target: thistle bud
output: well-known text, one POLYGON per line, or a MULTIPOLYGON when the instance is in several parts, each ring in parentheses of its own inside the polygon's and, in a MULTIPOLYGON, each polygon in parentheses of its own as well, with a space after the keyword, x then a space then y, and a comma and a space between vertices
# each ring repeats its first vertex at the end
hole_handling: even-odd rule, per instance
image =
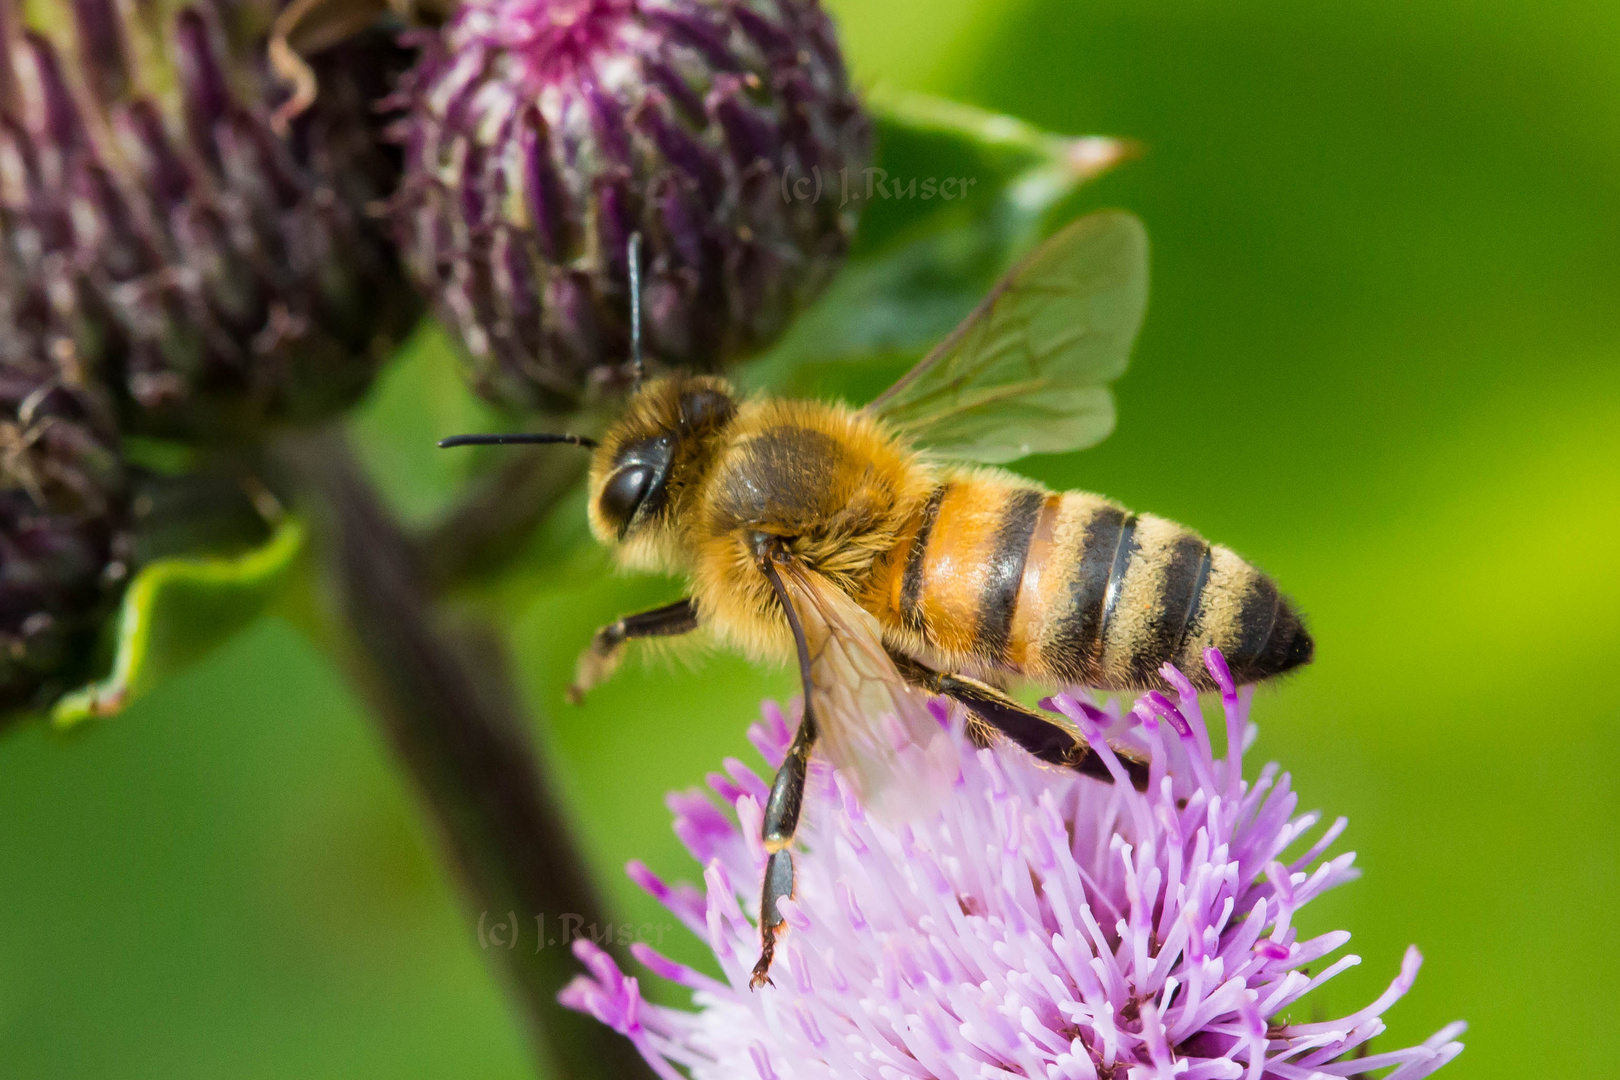
POLYGON ((158 0, 132 5, 113 0, 63 0, 39 6, 0 0, 0 362, 69 354, 77 366, 108 383, 132 430, 184 437, 244 438, 268 420, 314 420, 351 402, 367 384, 385 345, 414 318, 414 301, 381 228, 367 217, 366 206, 387 195, 396 180, 396 154, 382 143, 374 104, 405 57, 391 41, 369 34, 314 57, 322 93, 283 139, 268 120, 287 92, 269 72, 264 43, 281 0, 158 0))
POLYGON ((110 405, 98 389, 84 382, 77 372, 44 359, 0 363, 0 711, 38 703, 82 674, 100 630, 127 578, 130 545, 126 479, 110 405))
POLYGON ((654 359, 694 370, 712 369, 768 344, 834 272, 854 230, 856 204, 839 205, 837 175, 866 165, 871 128, 850 88, 831 24, 815 0, 464 0, 451 22, 429 40, 405 88, 410 113, 400 129, 407 156, 405 181, 395 206, 409 265, 466 347, 480 391, 511 404, 566 408, 627 385, 629 317, 626 250, 632 232, 644 234, 644 328, 654 359))

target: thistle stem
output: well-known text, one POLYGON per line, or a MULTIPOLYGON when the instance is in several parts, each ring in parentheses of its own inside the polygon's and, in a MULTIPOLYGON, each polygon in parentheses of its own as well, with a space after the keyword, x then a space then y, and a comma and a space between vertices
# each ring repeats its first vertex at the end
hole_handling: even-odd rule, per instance
POLYGON ((652 1077, 629 1042, 594 1020, 561 1008, 555 995, 578 968, 564 942, 543 943, 543 929, 576 914, 585 926, 605 926, 604 910, 537 753, 493 636, 450 626, 434 605, 415 546, 382 504, 339 431, 287 436, 274 447, 273 458, 308 514, 336 601, 332 630, 351 677, 407 773, 459 878, 465 899, 523 1014, 545 1075, 578 1080, 652 1077), (491 920, 501 924, 491 940, 491 920))

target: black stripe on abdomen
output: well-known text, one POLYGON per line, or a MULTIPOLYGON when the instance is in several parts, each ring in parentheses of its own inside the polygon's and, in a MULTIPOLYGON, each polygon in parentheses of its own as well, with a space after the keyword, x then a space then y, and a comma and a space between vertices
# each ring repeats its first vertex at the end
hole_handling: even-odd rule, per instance
POLYGON ((1205 542, 1202 547, 1202 555, 1197 568, 1190 591, 1191 596, 1179 634, 1172 650, 1172 656, 1179 657, 1189 636, 1202 619, 1203 609, 1203 595, 1213 565, 1212 546, 1205 542))
POLYGON ((1255 572, 1249 580, 1241 602, 1236 643, 1225 647, 1229 657, 1229 666, 1239 681, 1249 681, 1270 674, 1259 661, 1270 639, 1281 608, 1281 598, 1276 586, 1267 575, 1255 572))
POLYGON ((1151 601, 1154 616, 1141 640, 1129 643, 1131 654, 1130 672, 1133 684, 1142 686, 1159 683, 1158 668, 1166 662, 1176 660, 1209 565, 1209 546, 1200 536, 1182 529, 1180 534, 1159 557, 1163 559, 1163 573, 1157 580, 1159 595, 1151 601))
POLYGON ((1042 649, 1048 663, 1074 681, 1089 681, 1095 673, 1111 576, 1127 521, 1134 525, 1134 517, 1118 507, 1103 505, 1092 515, 1078 539, 1078 553, 1055 553, 1073 567, 1067 603, 1055 619, 1042 649))
POLYGON ((1125 577, 1138 546, 1134 537, 1138 519, 1135 514, 1129 514, 1123 520, 1104 590, 1105 598, 1098 626, 1098 641, 1096 647, 1096 654, 1100 660, 1105 648, 1108 629, 1124 589, 1125 577))
POLYGON ((1046 495, 1039 490, 1019 489, 1010 494, 1001 510, 1001 521, 995 533, 993 550, 978 602, 975 642, 977 654, 999 662, 1005 659, 1020 586, 1030 545, 1046 495))
POLYGON ((905 626, 920 633, 924 628, 919 606, 924 585, 923 576, 927 549, 939 512, 941 504, 950 486, 947 482, 935 488, 929 497, 922 512, 922 520, 907 556, 907 560, 902 580, 900 603, 900 616, 905 626))

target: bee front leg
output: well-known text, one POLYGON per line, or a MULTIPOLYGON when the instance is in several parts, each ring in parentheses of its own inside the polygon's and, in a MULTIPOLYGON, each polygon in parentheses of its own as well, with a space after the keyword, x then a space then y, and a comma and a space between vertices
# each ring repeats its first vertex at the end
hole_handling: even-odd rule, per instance
POLYGON ((567 689, 567 698, 573 704, 580 704, 586 692, 610 676, 622 658, 623 647, 630 639, 681 635, 695 630, 699 625, 696 610, 690 597, 653 610, 624 617, 600 630, 594 635, 591 645, 581 654, 577 663, 575 682, 567 689))

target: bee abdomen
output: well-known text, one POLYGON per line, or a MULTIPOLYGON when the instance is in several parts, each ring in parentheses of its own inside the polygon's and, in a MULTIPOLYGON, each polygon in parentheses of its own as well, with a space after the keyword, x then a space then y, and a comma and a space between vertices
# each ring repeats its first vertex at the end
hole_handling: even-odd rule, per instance
MULTIPOLYGON (((1076 683, 1110 690, 1164 685, 1158 668, 1170 661, 1205 689, 1210 685, 1201 655, 1208 646, 1220 648, 1239 682, 1252 682, 1282 673, 1311 659, 1312 643, 1298 616, 1270 579, 1230 551, 1171 521, 1151 515, 1136 515, 1096 496, 1070 492, 1062 496, 1044 566, 1037 572, 1039 596, 1021 595, 1015 633, 1006 658, 1009 665, 1043 681, 1076 683)), ((1026 560, 1025 581, 1032 576, 1026 560)))
POLYGON ((1050 685, 1076 684, 1114 690, 1164 686, 1159 667, 1171 661, 1204 689, 1213 687, 1203 663, 1204 648, 1218 646, 1239 682, 1253 682, 1279 674, 1309 660, 1313 645, 1299 618, 1271 580, 1230 551, 1167 519, 1134 513, 1097 496, 1075 492, 1057 494, 969 474, 951 477, 933 490, 918 511, 911 535, 901 544, 877 591, 881 610, 926 647, 956 661, 1004 668, 1050 685))

